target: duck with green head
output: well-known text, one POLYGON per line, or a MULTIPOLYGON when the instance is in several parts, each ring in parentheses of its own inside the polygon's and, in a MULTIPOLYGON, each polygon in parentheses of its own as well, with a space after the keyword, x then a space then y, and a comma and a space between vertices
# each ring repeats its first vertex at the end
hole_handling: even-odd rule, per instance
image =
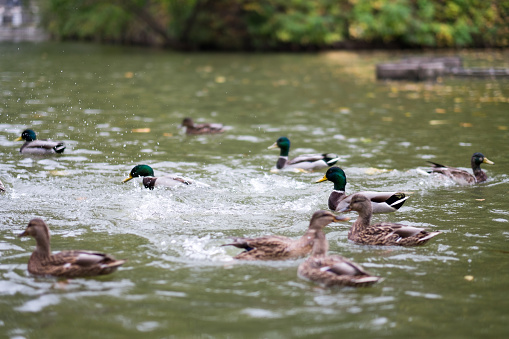
POLYGON ((21 141, 25 140, 25 142, 20 149, 20 153, 25 154, 34 154, 39 155, 59 153, 63 153, 66 147, 63 142, 60 142, 48 140, 41 140, 37 139, 36 134, 33 130, 29 129, 27 129, 22 132, 22 135, 14 141, 21 141))
POLYGON ((147 165, 136 165, 131 171, 128 178, 123 180, 124 183, 130 181, 131 179, 141 177, 144 187, 152 190, 157 187, 173 187, 183 185, 189 185, 195 182, 181 177, 171 176, 155 177, 153 169, 147 165))
POLYGON ((431 232, 425 229, 401 224, 384 222, 376 224, 371 224, 372 216, 372 205, 370 199, 362 194, 358 193, 351 196, 350 202, 347 207, 339 210, 339 212, 343 212, 354 211, 358 212, 359 216, 353 224, 348 233, 348 239, 356 243, 368 245, 408 246, 415 246, 422 245, 442 232, 437 231, 431 232))
POLYGON ((315 282, 327 287, 338 286, 348 286, 357 287, 368 286, 378 282, 381 278, 370 274, 359 265, 339 255, 327 255, 329 245, 322 228, 333 221, 339 221, 338 217, 327 211, 318 211, 312 216, 316 219, 315 223, 317 227, 316 231, 311 235, 313 238, 311 256, 305 261, 299 265, 297 274, 301 278, 315 282))
MULTIPOLYGON (((330 195, 328 201, 329 208, 334 211, 338 211, 347 206, 350 202, 352 195, 345 195, 345 187, 347 183, 345 172, 339 167, 330 167, 327 171, 323 178, 316 181, 316 183, 323 182, 328 180, 334 183, 334 189, 330 195)), ((365 195, 371 202, 372 210, 373 213, 388 213, 393 212, 399 209, 409 197, 409 196, 402 192, 386 192, 365 191, 357 193, 365 195)))
POLYGON ((461 185, 470 185, 483 182, 487 180, 487 174, 481 170, 480 165, 484 163, 487 164, 494 165, 494 163, 487 158, 481 153, 476 152, 472 155, 471 160, 471 167, 474 173, 472 174, 464 170, 439 164, 434 162, 427 161, 433 165, 429 173, 435 173, 446 177, 452 180, 461 185))
POLYGON ((299 170, 310 171, 329 167, 335 164, 339 159, 339 155, 331 153, 313 154, 304 154, 290 160, 288 160, 290 145, 290 140, 286 137, 280 137, 274 144, 268 147, 268 149, 280 148, 280 155, 276 164, 276 168, 279 170, 299 170))

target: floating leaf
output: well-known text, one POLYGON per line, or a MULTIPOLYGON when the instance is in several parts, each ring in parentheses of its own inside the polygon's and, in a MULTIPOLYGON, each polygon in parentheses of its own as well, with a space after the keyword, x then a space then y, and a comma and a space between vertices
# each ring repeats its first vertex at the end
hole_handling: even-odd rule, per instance
POLYGON ((485 201, 485 199, 474 199, 477 201, 485 201))
POLYGON ((132 129, 132 132, 137 133, 150 133, 151 129, 149 128, 138 128, 136 129, 132 129))
POLYGON ((391 117, 382 117, 382 121, 388 122, 392 122, 393 120, 393 118, 391 117))
POLYGON ((441 125, 448 124, 451 122, 448 120, 430 120, 429 123, 431 125, 441 125))
POLYGON ((437 108, 436 107, 435 112, 441 114, 445 114, 446 112, 446 110, 441 108, 437 108))
POLYGON ((173 135, 172 133, 163 133, 163 136, 170 137, 174 136, 173 135))
POLYGON ((460 126, 463 127, 473 127, 473 124, 471 123, 460 123, 460 126))
POLYGON ((474 280, 474 276, 471 275, 467 275, 463 278, 468 281, 472 281, 474 280))
POLYGON ((70 174, 66 171, 52 170, 48 172, 51 173, 49 174, 56 176, 67 176, 70 174))
POLYGON ((226 80, 227 79, 223 76, 218 76, 215 78, 215 82, 218 83, 224 83, 226 80))
POLYGON ((133 78, 134 74, 133 72, 126 72, 124 75, 125 78, 129 79, 133 78))
POLYGON ((504 131, 509 129, 509 127, 507 126, 498 126, 497 128, 500 130, 504 130, 504 131))

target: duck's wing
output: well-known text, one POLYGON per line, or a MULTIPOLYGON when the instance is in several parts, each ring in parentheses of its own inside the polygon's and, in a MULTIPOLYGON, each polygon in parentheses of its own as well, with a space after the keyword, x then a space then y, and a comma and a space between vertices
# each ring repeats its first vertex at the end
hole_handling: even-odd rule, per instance
POLYGON ((53 254, 50 258, 49 263, 53 265, 63 265, 68 264, 82 266, 84 267, 94 265, 108 265, 113 263, 126 262, 122 260, 116 260, 115 258, 108 254, 97 252, 77 250, 71 250, 69 251, 64 251, 57 253, 53 254))
POLYGON ((427 161, 432 164, 431 173, 437 173, 445 176, 451 179, 460 184, 472 184, 476 182, 476 179, 474 175, 465 170, 453 167, 446 166, 436 163, 427 161))
POLYGON ((256 238, 234 238, 232 243, 225 244, 221 246, 233 246, 244 249, 247 251, 257 248, 258 249, 268 248, 272 248, 286 246, 292 241, 291 239, 286 237, 274 235, 265 236, 256 238))
POLYGON ((305 162, 313 162, 322 160, 322 162, 325 158, 325 154, 302 154, 288 161, 287 164, 290 165, 297 164, 305 162))
POLYGON ((359 265, 343 257, 339 256, 329 256, 324 260, 322 270, 326 270, 333 273, 337 275, 348 275, 352 276, 361 275, 371 275, 359 265))
POLYGON ((371 202, 373 213, 386 213, 393 212, 400 208, 409 197, 409 195, 402 192, 384 192, 366 191, 361 192, 357 192, 348 196, 340 201, 337 206, 335 210, 338 211, 345 208, 349 205, 352 196, 356 194, 361 194, 366 196, 371 202))

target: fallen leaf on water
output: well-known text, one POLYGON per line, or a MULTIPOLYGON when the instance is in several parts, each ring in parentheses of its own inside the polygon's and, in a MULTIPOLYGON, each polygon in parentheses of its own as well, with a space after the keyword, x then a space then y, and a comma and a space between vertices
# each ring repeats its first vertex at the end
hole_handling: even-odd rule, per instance
POLYGON ((134 74, 133 72, 126 72, 124 75, 125 78, 129 79, 133 78, 134 74))
POLYGON ((448 120, 430 120, 429 123, 431 125, 439 125, 448 124, 451 122, 448 120))
POLYGON ((391 117, 382 117, 382 121, 391 122, 393 121, 393 118, 391 117))
POLYGON ((508 126, 498 126, 498 129, 501 130, 508 130, 509 129, 508 126))
POLYGON ((437 108, 436 107, 435 112, 441 114, 445 114, 446 112, 446 110, 441 108, 437 108))
POLYGON ((485 201, 485 199, 474 199, 477 201, 485 201))
POLYGON ((413 115, 409 112, 406 112, 405 115, 406 117, 410 117, 413 115))
POLYGON ((223 76, 218 76, 215 78, 215 82, 218 83, 224 83, 226 80, 227 79, 223 76))
POLYGON ((149 128, 139 128, 137 129, 132 129, 132 132, 137 133, 148 133, 152 130, 149 128))
POLYGON ((467 275, 463 278, 468 281, 472 281, 474 280, 474 276, 471 275, 467 275))
POLYGON ((66 171, 53 170, 52 169, 49 173, 55 176, 66 176, 70 174, 66 171))
POLYGON ((172 133, 163 133, 163 136, 170 137, 174 136, 173 135, 172 133))
POLYGON ((460 123, 460 126, 463 127, 473 127, 473 124, 471 123, 460 123))

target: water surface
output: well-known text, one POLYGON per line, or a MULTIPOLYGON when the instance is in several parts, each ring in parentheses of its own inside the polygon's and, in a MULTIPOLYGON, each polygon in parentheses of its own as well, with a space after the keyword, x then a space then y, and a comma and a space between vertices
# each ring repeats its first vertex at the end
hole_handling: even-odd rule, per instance
MULTIPOLYGON (((505 79, 444 78, 434 83, 378 82, 374 79, 374 64, 402 56, 392 53, 252 54, 187 54, 155 50, 75 44, 2 44, 0 48, 0 176, 8 191, 0 196, 0 333, 10 338, 108 337, 265 337, 385 337, 396 338, 441 336, 450 338, 507 336, 508 300, 504 297, 509 281, 507 242, 509 235, 507 155, 509 146, 509 82, 505 79), (386 280, 368 289, 323 289, 296 277, 299 260, 282 262, 238 263, 231 259, 239 250, 220 246, 235 236, 257 236, 274 233, 298 238, 304 231, 314 210, 326 209, 332 183, 313 184, 325 173, 272 173, 278 153, 267 149, 282 134, 292 140, 290 156, 311 152, 334 152, 341 155, 340 165, 348 175, 347 191, 370 190, 403 190, 414 194, 396 214, 375 216, 374 221, 396 221, 444 232, 426 245, 418 248, 368 247, 347 242, 348 223, 333 224, 326 230, 332 252, 352 259, 386 280), (53 251, 75 248, 101 250, 129 260, 117 273, 104 277, 63 281, 29 276, 25 265, 35 245, 34 239, 19 240, 16 236, 34 216, 45 219, 51 230, 53 251), (472 187, 462 187, 421 174, 428 160, 468 168, 473 152, 482 152, 497 165, 483 167, 489 174, 489 182, 472 187), (210 187, 193 186, 147 191, 136 182, 120 183, 134 165, 141 163, 151 164, 157 175, 173 173, 201 181, 210 187), (29 126, 41 137, 65 141, 68 147, 62 156, 36 158, 21 156, 15 139, 29 126), (178 127, 185 115, 204 122, 222 122, 230 128, 224 135, 188 137, 178 127)), ((467 52, 460 52, 466 67, 509 67, 508 52, 467 52)))

